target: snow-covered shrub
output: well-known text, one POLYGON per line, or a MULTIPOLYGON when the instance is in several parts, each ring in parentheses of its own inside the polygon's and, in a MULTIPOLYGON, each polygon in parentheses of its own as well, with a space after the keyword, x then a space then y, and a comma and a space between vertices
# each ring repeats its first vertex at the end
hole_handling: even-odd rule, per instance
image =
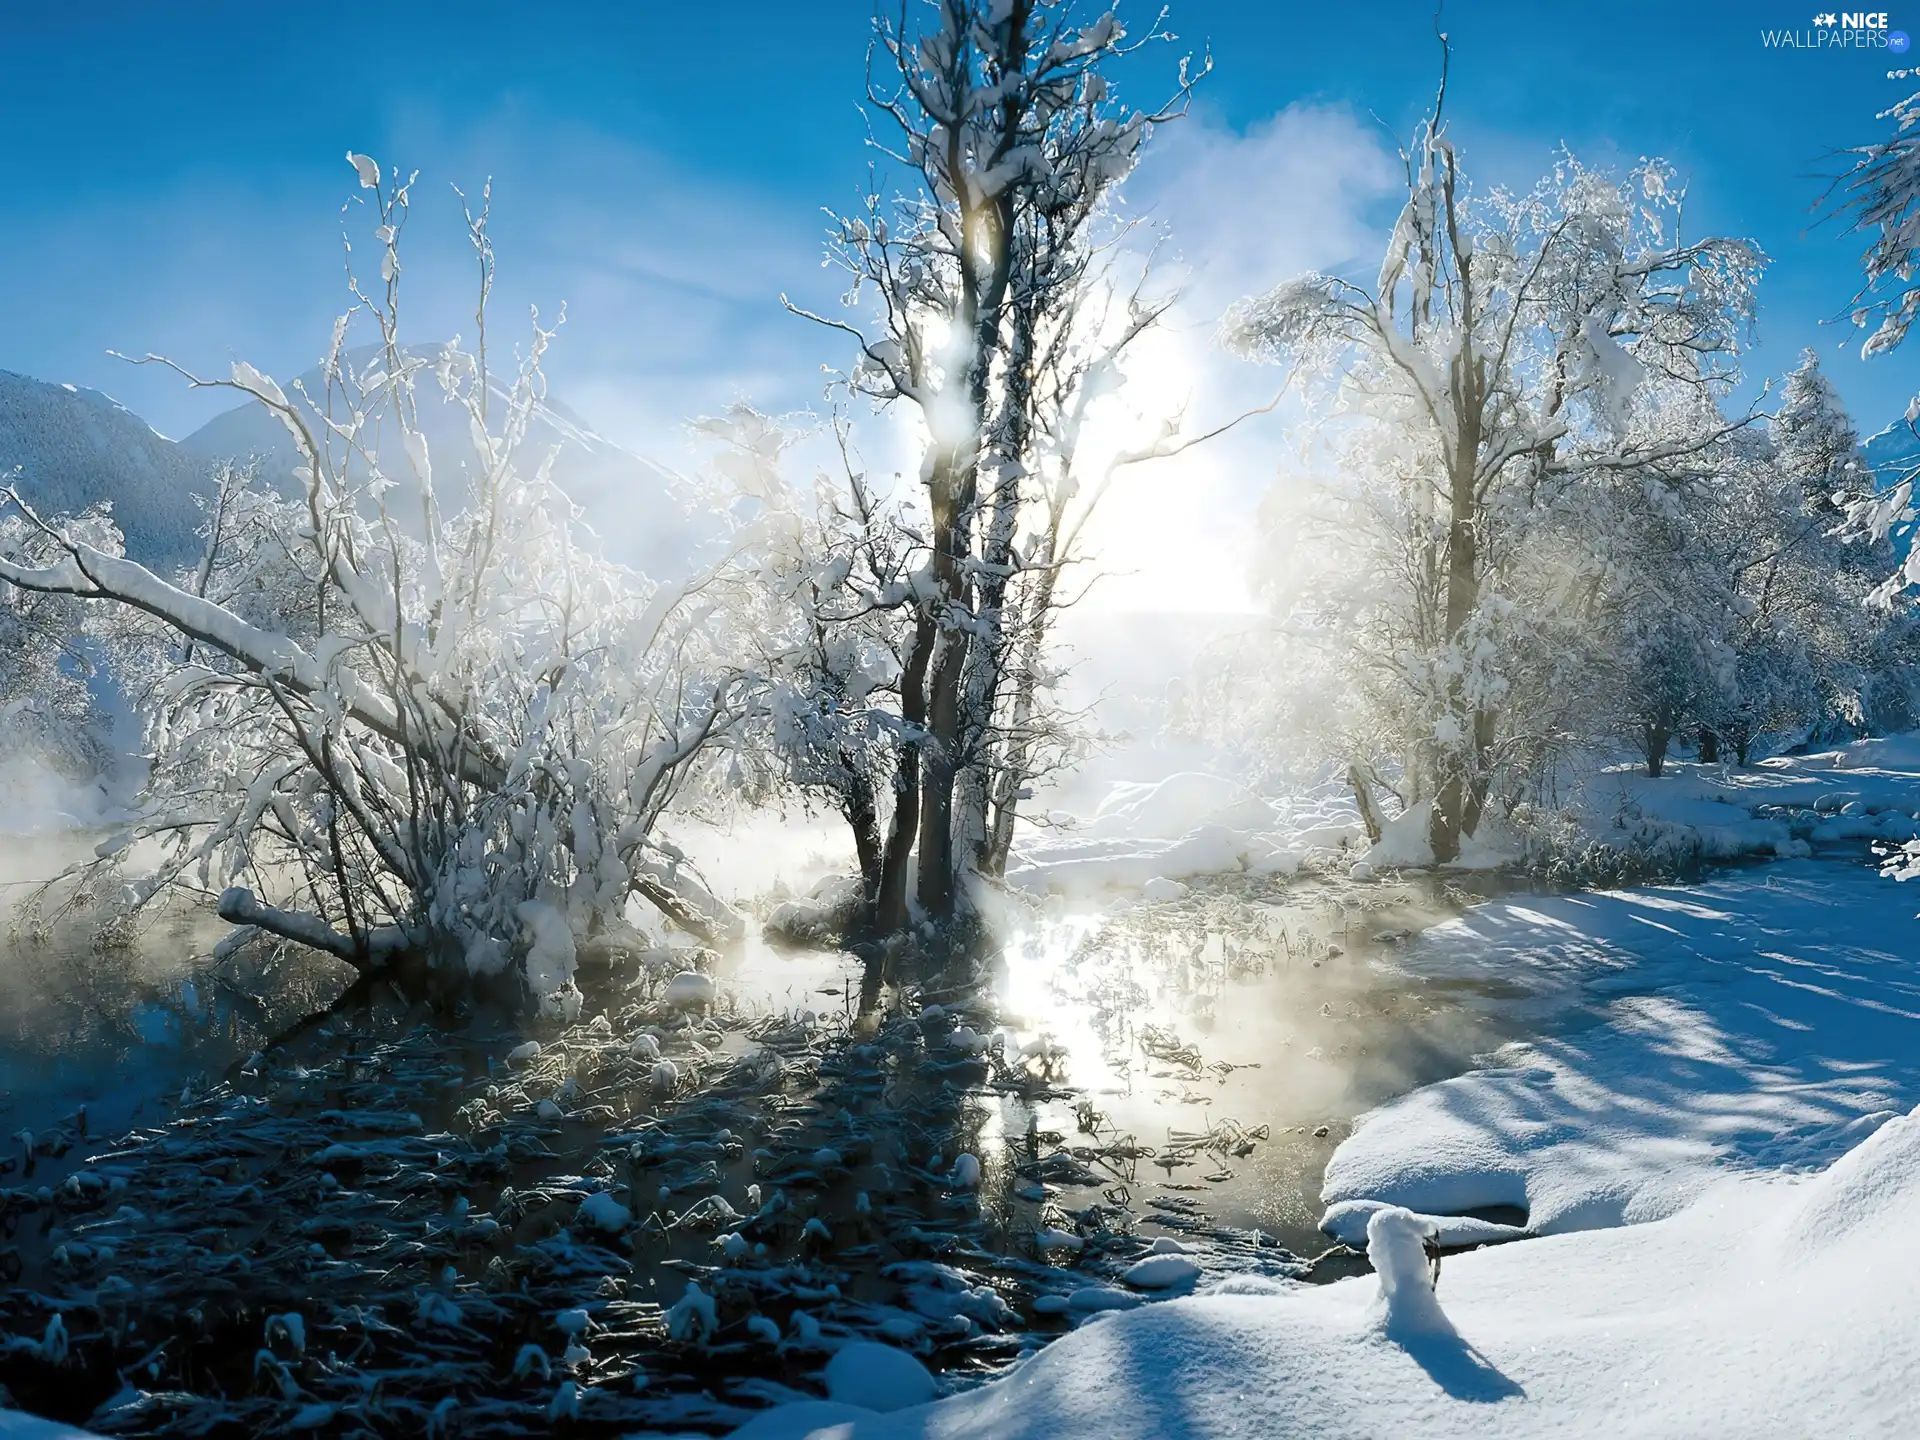
MULTIPOLYGON (((572 1009, 575 941, 617 925, 636 892, 695 930, 730 920, 652 829, 707 745, 740 718, 749 688, 695 597, 702 581, 663 587, 606 560, 525 435, 546 394, 540 362, 554 334, 537 320, 514 367, 502 374, 486 344, 403 345, 398 329, 400 250, 411 182, 350 156, 375 213, 379 285, 352 284, 356 307, 336 324, 322 395, 292 394, 243 361, 217 384, 241 390, 285 425, 299 454, 290 500, 229 474, 206 518, 204 562, 174 584, 101 545, 90 522, 43 525, 40 555, 0 561, 0 577, 28 592, 102 602, 129 621, 128 670, 147 710, 151 776, 136 823, 102 846, 94 870, 125 871, 111 908, 128 915, 168 892, 216 897, 222 917, 328 951, 365 970, 404 958, 456 988, 501 979, 548 1011, 572 1009), (439 470, 417 417, 426 405, 452 405, 465 414, 477 462, 439 470), (347 358, 353 320, 372 320, 380 339, 364 364, 347 358)), ((482 267, 482 305, 493 271, 484 210, 467 221, 482 267)))
MULTIPOLYGON (((111 761, 87 681, 95 662, 85 643, 85 605, 71 596, 23 590, 0 581, 0 763, 35 766, 66 782, 95 781, 111 761)), ((0 559, 32 568, 52 558, 56 551, 52 537, 22 514, 0 516, 0 559)), ((74 526, 105 551, 119 553, 120 534, 104 510, 96 509, 76 518, 74 526)))
MULTIPOLYGON (((823 473, 809 491, 789 481, 781 461, 804 432, 738 404, 723 416, 700 421, 699 431, 715 445, 708 476, 710 508, 741 515, 740 583, 728 589, 729 627, 749 649, 764 685, 758 704, 730 741, 729 787, 744 803, 780 805, 795 796, 803 807, 825 806, 846 821, 860 869, 859 880, 831 918, 833 939, 869 923, 883 887, 889 848, 904 863, 900 837, 889 836, 912 729, 903 713, 904 655, 914 638, 915 570, 926 558, 896 503, 880 500, 850 463, 843 480, 823 473)), ((826 926, 806 927, 812 939, 829 938, 826 926)))

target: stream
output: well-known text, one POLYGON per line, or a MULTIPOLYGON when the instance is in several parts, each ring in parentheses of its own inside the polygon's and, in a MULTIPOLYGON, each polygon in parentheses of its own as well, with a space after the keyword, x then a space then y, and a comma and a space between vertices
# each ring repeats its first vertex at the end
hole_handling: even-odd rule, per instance
POLYGON ((1027 915, 995 955, 938 973, 887 977, 840 951, 779 949, 758 940, 712 962, 721 998, 712 1009, 673 1003, 668 964, 634 976, 582 977, 589 1003, 571 1027, 482 1015, 454 1025, 382 986, 360 987, 329 1013, 350 977, 330 961, 267 946, 210 964, 208 934, 189 925, 153 935, 134 953, 71 945, 0 960, 0 1382, 22 1406, 114 1434, 543 1434, 561 1419, 594 1433, 725 1431, 765 1404, 812 1394, 823 1358, 850 1337, 913 1349, 952 1388, 990 1376, 1087 1316, 1234 1276, 1243 1284, 1336 1278, 1365 1264, 1318 1233, 1320 1172, 1355 1117, 1397 1093, 1454 1074, 1509 1037, 1490 986, 1437 988, 1375 963, 1473 898, 1417 880, 1364 884, 1304 877, 1290 882, 1220 883, 1168 904, 1027 915), (1157 1252, 1181 1257, 1147 1282, 1138 1266, 1157 1252))

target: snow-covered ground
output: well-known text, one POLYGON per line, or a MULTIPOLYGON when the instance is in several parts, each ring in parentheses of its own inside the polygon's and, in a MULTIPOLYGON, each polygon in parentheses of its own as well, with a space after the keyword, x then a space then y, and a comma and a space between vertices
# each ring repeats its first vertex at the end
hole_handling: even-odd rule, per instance
POLYGON ((1314 848, 1337 849, 1354 843, 1361 833, 1350 799, 1330 789, 1308 797, 1277 801, 1258 796, 1236 781, 1200 771, 1182 771, 1152 782, 1114 782, 1088 816, 1055 810, 1050 827, 1032 830, 1017 846, 1006 877, 1011 885, 1035 893, 1087 897, 1110 891, 1144 891, 1159 882, 1177 885, 1197 877, 1234 873, 1285 874, 1297 869, 1303 855, 1314 848))
POLYGON ((1499 1003, 1537 1007, 1544 1034, 1534 1042, 1506 1046, 1483 1068, 1410 1094, 1374 1112, 1336 1153, 1325 1178, 1328 1202, 1386 1201, 1433 1213, 1514 1205, 1540 1233, 1622 1224, 1671 1214, 1729 1169, 1803 1170, 1828 1164, 1885 1119, 1920 1102, 1920 888, 1893 883, 1858 861, 1796 860, 1684 887, 1500 900, 1427 932, 1402 958, 1410 984, 1476 978, 1519 987, 1523 994, 1499 1003))
MULTIPOLYGON (((1257 795, 1237 781, 1196 768, 1145 781, 1111 781, 1099 797, 1081 796, 1079 811, 1057 807, 1044 825, 1024 831, 1007 874, 1010 883, 1028 892, 1083 897, 1122 891, 1164 899, 1195 878, 1228 874, 1291 874, 1307 859, 1350 866, 1358 879, 1386 869, 1431 865, 1425 808, 1392 819, 1378 844, 1367 846, 1352 795, 1332 782, 1304 795, 1276 798, 1257 795)), ((1863 741, 1810 755, 1773 757, 1748 768, 1674 761, 1657 780, 1632 763, 1603 765, 1569 779, 1567 809, 1581 842, 1600 842, 1661 861, 1719 861, 1802 858, 1822 848, 1864 841, 1905 842, 1920 836, 1920 735, 1863 741)), ((1491 869, 1520 857, 1519 840, 1489 825, 1487 835, 1469 840, 1452 868, 1491 869)))
POLYGON ((66 1425, 6 1408, 0 1408, 0 1440, 93 1440, 92 1433, 78 1430, 66 1425))
POLYGON ((1325 1176, 1329 1227, 1361 1246, 1398 1228, 1455 1244, 1504 1232, 1461 1215, 1493 1206, 1525 1213, 1525 1240, 1445 1258, 1434 1312, 1389 1311, 1376 1276, 1321 1286, 1231 1281, 1191 1297, 1094 1318, 991 1386, 884 1415, 824 1404, 772 1412, 741 1433, 755 1440, 1183 1436, 1767 1436, 1920 1434, 1920 1223, 1920 888, 1885 880, 1859 852, 1820 854, 1838 841, 1904 838, 1920 800, 1920 745, 1903 738, 1739 770, 1683 765, 1659 781, 1613 771, 1589 782, 1588 831, 1704 836, 1717 854, 1782 857, 1693 885, 1493 901, 1425 933, 1394 960, 1408 986, 1479 984, 1488 1003, 1527 1017, 1536 1040, 1505 1047, 1472 1072, 1405 1095, 1367 1116, 1335 1153, 1325 1176))
POLYGON ((783 1428, 778 1411, 741 1433, 762 1440, 811 1434, 817 1440, 1063 1440, 1067 1437, 1379 1437, 1771 1437, 1912 1435, 1920 1421, 1920 1295, 1909 1279, 1920 1259, 1920 1113, 1890 1123, 1821 1176, 1727 1176, 1679 1214, 1657 1223, 1502 1246, 1446 1260, 1439 1285, 1440 1323, 1405 1330, 1391 1323, 1372 1277, 1269 1294, 1214 1294, 1100 1317, 1047 1349, 1004 1381, 941 1402, 863 1419, 818 1405, 783 1428))
POLYGON ((1617 844, 1698 837, 1706 859, 1789 857, 1808 853, 1808 849, 1861 840, 1907 841, 1920 834, 1913 815, 1920 803, 1920 734, 1871 739, 1805 755, 1768 758, 1749 768, 1670 762, 1665 775, 1654 780, 1632 765, 1613 767, 1584 779, 1579 800, 1589 835, 1617 844))

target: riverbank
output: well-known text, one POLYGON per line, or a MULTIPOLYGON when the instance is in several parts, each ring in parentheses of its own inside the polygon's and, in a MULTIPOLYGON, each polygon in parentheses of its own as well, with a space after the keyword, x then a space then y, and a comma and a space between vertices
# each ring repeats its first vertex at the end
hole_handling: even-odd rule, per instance
MULTIPOLYGON (((1463 1434, 1502 1406, 1494 1434, 1576 1433, 1602 1399, 1512 1350, 1524 1342, 1582 1370, 1595 1328, 1702 1354, 1749 1341, 1748 1250, 1777 1287, 1805 1288, 1793 1188, 1920 1099, 1920 986, 1909 977, 1916 896, 1876 874, 1863 847, 1920 800, 1882 765, 1851 795, 1796 761, 1760 778, 1744 818, 1816 835, 1778 862, 1722 871, 1698 885, 1557 894, 1458 894, 1447 879, 1237 873, 1086 913, 1037 903, 1000 956, 942 973, 884 976, 831 952, 766 949, 710 961, 716 993, 657 974, 600 978, 580 1025, 446 1024, 378 998, 152 1110, 139 1133, 104 1148, 68 1123, 35 1124, 38 1172, 5 1182, 26 1276, 0 1314, 15 1399, 111 1434, 188 1435, 233 1418, 265 1433, 343 1434, 368 1425, 517 1437, 564 1421, 581 1433, 804 1435, 832 1420, 878 1435, 1232 1434, 1255 1419, 1278 1434, 1463 1434), (1381 1208, 1403 1208, 1447 1248, 1525 1236, 1503 1250, 1448 1254, 1440 1299, 1454 1339, 1437 1351, 1388 1334, 1362 1257, 1327 1245, 1321 1225, 1360 1251, 1381 1208), (888 1417, 819 1409, 821 1370, 851 1345, 877 1343, 924 1358, 945 1402, 888 1417), (1655 1264, 1677 1279, 1661 1292, 1609 1275, 1615 1263, 1655 1264), (1339 1367, 1359 1388, 1327 1387, 1281 1353, 1339 1367), (1715 1294, 1728 1316, 1696 1333, 1682 1311, 1715 1294)), ((194 1045, 234 1048, 232 1016, 176 977, 169 1010, 224 1019, 194 1045)), ((1653 799, 1729 811, 1685 771, 1653 799)), ((1824 1214, 1881 1203, 1839 1175, 1824 1214)), ((1643 1433, 1688 1433, 1648 1399, 1643 1433)), ((1630 1371, 1642 1387, 1672 1383, 1663 1358, 1630 1371)))
POLYGON ((260 1044, 209 977, 177 965, 160 991, 133 956, 122 973, 85 946, 36 957, 36 984, 67 1036, 21 1034, 15 1069, 48 1071, 38 1104, 15 1107, 33 1137, 0 1164, 19 1282, 0 1303, 0 1377, 17 1403, 112 1434, 189 1435, 231 1419, 267 1433, 345 1434, 371 1420, 364 1384, 377 1373, 387 1420, 423 1425, 450 1402, 467 1434, 538 1432, 559 1404, 583 1433, 723 1432, 767 1406, 808 1394, 825 1362, 852 1342, 878 1342, 919 1356, 949 1391, 980 1383, 1096 1314, 1158 1302, 1211 1282, 1350 1274, 1356 1259, 1317 1232, 1319 1173, 1354 1116, 1411 1085, 1457 1072, 1500 1032, 1449 994, 1403 997, 1370 959, 1450 910, 1424 888, 1300 879, 1032 921, 984 962, 890 981, 843 954, 750 947, 740 956, 687 958, 711 968, 712 989, 653 972, 589 979, 587 1012, 575 1026, 482 1016, 453 1026, 379 987, 280 1045, 260 1044), (115 1108, 144 1084, 125 1136, 115 1108))
POLYGON ((1909 1434, 1920 1426, 1920 1404, 1907 1381, 1920 1357, 1920 1301, 1905 1278, 1920 1254, 1911 1214, 1920 1203, 1920 920, 1920 895, 1885 878, 1858 852, 1726 872, 1698 886, 1495 900, 1426 932, 1387 961, 1408 987, 1499 980, 1475 1000, 1527 1018, 1538 1038, 1502 1047, 1469 1073, 1417 1089, 1369 1114, 1333 1155, 1325 1177, 1330 1224, 1359 1242, 1382 1207, 1406 1207, 1415 1225, 1464 1242, 1474 1230, 1454 1217, 1499 1207, 1529 1238, 1443 1260, 1437 1324, 1395 1327, 1372 1275, 1327 1286, 1230 1286, 1141 1312, 1093 1321, 997 1383, 933 1406, 881 1416, 814 1414, 744 1432, 762 1440, 819 1433, 843 1440, 1163 1436, 1629 1436, 1909 1434))

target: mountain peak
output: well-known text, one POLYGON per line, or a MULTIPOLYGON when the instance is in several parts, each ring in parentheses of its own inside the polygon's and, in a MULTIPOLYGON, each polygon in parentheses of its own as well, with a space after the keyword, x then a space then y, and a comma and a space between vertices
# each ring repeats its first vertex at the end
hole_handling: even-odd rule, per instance
POLYGON ((189 562, 200 548, 196 532, 201 512, 191 497, 210 494, 209 465, 160 434, 126 407, 98 391, 0 370, 0 470, 11 473, 24 500, 46 515, 71 513, 108 502, 132 557, 152 566, 168 568, 189 562))

